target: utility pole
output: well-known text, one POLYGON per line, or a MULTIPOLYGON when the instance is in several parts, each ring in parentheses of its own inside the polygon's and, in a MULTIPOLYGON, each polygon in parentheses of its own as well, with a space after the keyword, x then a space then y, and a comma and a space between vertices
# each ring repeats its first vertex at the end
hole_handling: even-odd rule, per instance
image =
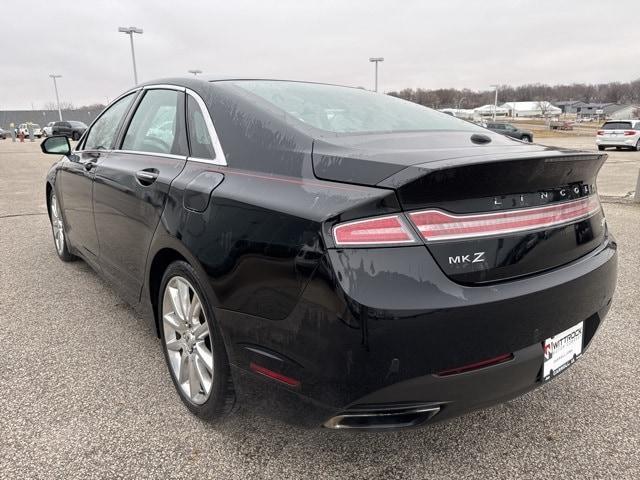
POLYGON ((62 117, 59 98, 56 79, 62 77, 62 75, 55 74, 51 74, 49 75, 53 80, 56 98, 58 112, 59 114, 59 120, 62 121, 62 117))
POLYGON ((498 97, 498 87, 500 87, 496 84, 494 85, 490 85, 490 86, 495 88, 494 108, 493 111, 493 121, 497 120, 496 119, 496 113, 498 97))
POLYGON ((137 86, 138 82, 136 63, 134 45, 133 38, 133 34, 142 34, 144 29, 140 28, 131 26, 132 27, 119 27, 118 30, 119 32, 127 34, 130 36, 130 42, 132 59, 133 65, 134 81, 137 86))
POLYGON ((202 70, 196 69, 187 70, 189 71, 187 72, 190 73, 194 75, 194 77, 197 77, 197 75, 203 73, 202 70))
POLYGON ((368 59, 370 60, 369 61, 375 64, 375 86, 374 91, 377 92, 378 90, 378 63, 384 61, 384 57, 372 57, 368 59))

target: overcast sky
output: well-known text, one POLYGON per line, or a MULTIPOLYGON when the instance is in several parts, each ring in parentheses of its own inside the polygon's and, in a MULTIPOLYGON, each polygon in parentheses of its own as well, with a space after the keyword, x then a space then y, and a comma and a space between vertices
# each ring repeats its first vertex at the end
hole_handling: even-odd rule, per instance
POLYGON ((3 1, 0 19, 0 32, 3 48, 0 57, 0 110, 39 108, 55 99, 50 73, 63 74, 59 82, 61 101, 70 101, 76 106, 110 100, 134 84, 128 36, 117 32, 118 26, 142 26, 145 34, 134 37, 140 81, 183 74, 195 67, 210 75, 257 76, 321 81, 373 88, 373 66, 367 60, 372 55, 386 58, 380 69, 380 89, 386 91, 407 87, 488 89, 490 84, 556 83, 626 81, 640 77, 640 46, 635 19, 639 10, 638 0, 618 0, 611 6, 601 0, 484 0, 480 1, 438 0, 347 0, 325 1, 283 0, 170 1, 160 0, 71 1, 59 0, 3 1))

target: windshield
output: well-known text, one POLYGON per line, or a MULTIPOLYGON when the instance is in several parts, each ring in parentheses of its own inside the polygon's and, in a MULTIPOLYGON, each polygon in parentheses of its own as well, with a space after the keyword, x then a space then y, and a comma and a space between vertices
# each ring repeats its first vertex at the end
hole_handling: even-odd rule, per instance
POLYGON ((286 81, 254 80, 229 81, 235 85, 260 97, 300 121, 318 129, 336 133, 358 133, 430 130, 454 130, 483 131, 483 129, 465 121, 420 105, 394 97, 361 89, 328 85, 286 81))
POLYGON ((87 128, 86 124, 82 123, 84 122, 75 121, 71 121, 69 122, 73 127, 86 128, 87 128))

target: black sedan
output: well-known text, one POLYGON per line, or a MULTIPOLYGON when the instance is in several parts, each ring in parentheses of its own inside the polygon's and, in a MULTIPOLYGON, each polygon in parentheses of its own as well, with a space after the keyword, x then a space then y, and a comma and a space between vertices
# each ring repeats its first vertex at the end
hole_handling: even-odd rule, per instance
POLYGON ((397 98, 353 88, 289 81, 168 79, 142 85, 120 96, 99 116, 73 151, 66 137, 50 137, 41 144, 44 152, 64 155, 48 172, 46 194, 57 255, 65 262, 80 257, 103 275, 124 298, 144 314, 160 337, 171 377, 182 400, 192 412, 208 420, 225 415, 239 401, 292 421, 332 428, 392 428, 426 424, 515 397, 552 379, 582 356, 609 310, 616 283, 616 244, 609 232, 594 184, 606 155, 523 144, 470 123, 397 98))
POLYGON ((70 138, 74 140, 79 140, 80 138, 88 128, 87 125, 82 122, 78 121, 59 121, 54 123, 51 129, 52 131, 52 135, 63 135, 70 138))
POLYGON ((487 124, 487 128, 495 132, 500 133, 506 136, 527 142, 531 143, 533 140, 533 133, 530 131, 521 129, 507 123, 497 123, 493 122, 487 124))

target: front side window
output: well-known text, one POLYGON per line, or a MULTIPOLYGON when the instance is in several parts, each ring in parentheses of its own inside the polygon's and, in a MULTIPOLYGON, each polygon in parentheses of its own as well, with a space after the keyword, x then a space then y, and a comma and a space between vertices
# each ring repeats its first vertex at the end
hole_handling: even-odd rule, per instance
POLYGON ((188 127, 189 141, 192 157, 211 160, 215 159, 215 152, 206 122, 202 111, 196 100, 189 95, 187 105, 188 127))
POLYGON ((118 129, 134 97, 134 92, 119 100, 109 107, 93 125, 87 136, 84 149, 90 150, 112 149, 118 129))
POLYGON ((184 93, 176 90, 150 89, 146 92, 133 117, 126 132, 122 146, 122 150, 181 155, 187 155, 186 137, 179 121, 180 116, 183 115, 184 93))
POLYGON ((288 81, 242 80, 243 81, 228 81, 237 87, 261 98, 300 122, 328 132, 339 133, 358 133, 449 130, 466 131, 484 131, 471 123, 414 103, 391 96, 356 88, 288 81))

